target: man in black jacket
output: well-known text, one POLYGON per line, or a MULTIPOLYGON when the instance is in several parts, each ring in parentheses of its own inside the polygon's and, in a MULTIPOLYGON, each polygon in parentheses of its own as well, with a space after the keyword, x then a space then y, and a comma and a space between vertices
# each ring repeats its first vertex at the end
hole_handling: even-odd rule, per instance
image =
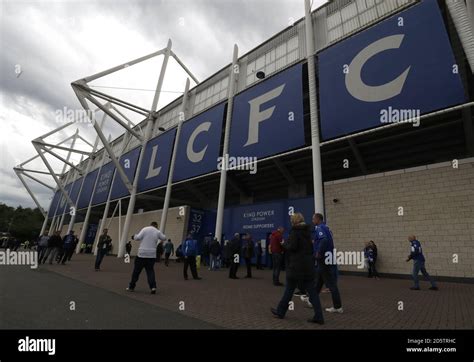
POLYGON ((105 255, 106 255, 112 241, 111 237, 108 234, 108 230, 106 227, 103 231, 103 233, 99 238, 99 240, 97 244, 97 253, 95 265, 95 270, 98 271, 100 270, 100 266, 105 255))
POLYGON ((292 228, 290 232, 288 240, 282 245, 285 250, 287 257, 286 282, 284 294, 277 308, 272 308, 271 311, 274 316, 281 319, 285 316, 294 292, 297 286, 301 286, 306 292, 312 305, 314 312, 314 316, 308 322, 320 324, 324 324, 324 320, 319 296, 316 290, 315 281, 313 249, 311 238, 311 227, 304 222, 304 216, 300 213, 296 213, 291 216, 291 222, 292 228))
POLYGON ((231 279, 238 279, 237 275, 237 271, 240 263, 240 237, 239 233, 235 233, 233 238, 232 238, 228 244, 229 256, 230 260, 229 277, 231 279))
POLYGON ((52 264, 54 259, 59 251, 61 250, 62 246, 62 240, 60 236, 60 232, 59 231, 55 231, 48 241, 48 247, 43 257, 42 262, 44 264, 48 258, 49 255, 49 264, 52 264))
POLYGON ((251 260, 254 254, 254 246, 253 241, 249 233, 247 233, 246 235, 245 233, 243 244, 244 242, 243 249, 243 256, 245 260, 247 271, 246 279, 247 278, 252 278, 251 265, 251 260))

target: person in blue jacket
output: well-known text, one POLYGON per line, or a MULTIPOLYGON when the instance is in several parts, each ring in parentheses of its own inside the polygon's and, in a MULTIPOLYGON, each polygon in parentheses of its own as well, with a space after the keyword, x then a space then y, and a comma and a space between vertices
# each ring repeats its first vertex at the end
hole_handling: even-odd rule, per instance
POLYGON ((193 239, 191 234, 188 234, 186 240, 183 241, 182 246, 182 251, 184 258, 184 264, 183 271, 184 279, 188 281, 188 267, 190 267, 193 279, 198 280, 202 279, 197 274, 196 258, 197 254, 197 240, 193 239))
POLYGON ((420 271, 426 279, 430 281, 431 285, 430 290, 439 290, 435 282, 428 273, 425 268, 425 259, 422 250, 421 244, 414 235, 411 235, 407 238, 411 245, 411 252, 406 261, 413 260, 414 264, 413 265, 413 270, 412 274, 414 282, 414 286, 409 289, 414 290, 420 290, 419 283, 418 275, 420 271))
POLYGON ((324 216, 319 213, 313 214, 313 222, 315 226, 314 252, 317 264, 316 281, 316 289, 319 295, 324 283, 328 287, 331 293, 333 303, 333 307, 329 308, 326 308, 326 311, 332 313, 343 313, 343 311, 341 299, 337 284, 337 279, 336 268, 338 267, 327 260, 329 259, 333 260, 332 254, 334 251, 334 244, 332 234, 329 228, 324 221, 324 216))

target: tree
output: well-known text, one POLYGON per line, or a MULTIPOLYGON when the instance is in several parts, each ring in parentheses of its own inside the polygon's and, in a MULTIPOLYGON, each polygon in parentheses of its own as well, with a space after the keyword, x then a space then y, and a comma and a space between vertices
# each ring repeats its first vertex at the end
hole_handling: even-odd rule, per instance
POLYGON ((15 209, 0 202, 0 231, 4 232, 9 231, 11 235, 22 241, 29 240, 31 241, 36 239, 41 229, 44 218, 41 212, 38 208, 32 209, 19 206, 15 209))

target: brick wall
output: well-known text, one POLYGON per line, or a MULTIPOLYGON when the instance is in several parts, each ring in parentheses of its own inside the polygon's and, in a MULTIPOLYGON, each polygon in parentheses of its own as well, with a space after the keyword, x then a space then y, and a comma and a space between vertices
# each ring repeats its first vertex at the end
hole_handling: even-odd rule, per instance
MULTIPOLYGON (((364 249, 364 241, 374 240, 378 248, 378 271, 386 273, 409 274, 412 264, 404 262, 410 250, 407 236, 414 233, 421 242, 426 259, 426 266, 429 273, 433 275, 457 277, 474 277, 474 158, 459 160, 459 168, 453 168, 451 162, 447 162, 414 168, 334 181, 325 183, 325 193, 327 222, 333 232, 336 248, 342 251, 358 251, 364 249), (453 262, 453 253, 458 253, 459 260, 457 264, 453 262), (403 216, 398 216, 399 207, 403 207, 403 216), (340 200, 334 204, 333 199, 340 200)), ((354 266, 341 266, 340 270, 353 271, 361 271, 354 266)))

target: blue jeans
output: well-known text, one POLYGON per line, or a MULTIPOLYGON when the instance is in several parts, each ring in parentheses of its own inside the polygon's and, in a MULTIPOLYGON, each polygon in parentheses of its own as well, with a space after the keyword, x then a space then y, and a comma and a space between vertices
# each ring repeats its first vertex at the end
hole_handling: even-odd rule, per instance
POLYGON ((436 287, 436 283, 434 281, 428 273, 425 268, 425 263, 424 261, 414 260, 413 269, 412 275, 414 280, 415 288, 419 288, 419 282, 418 275, 420 271, 422 271, 421 272, 427 281, 428 279, 432 286, 432 287, 436 287))
POLYGON ((319 296, 317 292, 314 280, 309 281, 305 281, 294 279, 288 279, 287 277, 284 294, 282 298, 278 305, 277 310, 280 316, 284 317, 287 311, 295 290, 297 286, 304 288, 309 298, 309 300, 312 305, 314 311, 314 315, 313 319, 320 321, 324 320, 320 301, 319 296))

